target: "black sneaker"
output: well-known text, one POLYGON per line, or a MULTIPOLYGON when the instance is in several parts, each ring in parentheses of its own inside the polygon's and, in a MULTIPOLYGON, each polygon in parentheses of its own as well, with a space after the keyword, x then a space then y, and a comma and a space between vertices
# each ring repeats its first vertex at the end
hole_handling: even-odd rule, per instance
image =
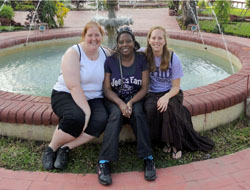
POLYGON ((110 166, 109 162, 108 162, 101 164, 99 162, 98 167, 98 179, 100 184, 104 185, 108 185, 112 184, 112 179, 110 173, 110 166))
POLYGON ((154 181, 156 178, 156 171, 154 161, 153 159, 144 159, 144 176, 145 180, 150 181, 154 181))
POLYGON ((55 154, 53 150, 53 149, 48 146, 44 151, 42 159, 42 164, 44 168, 44 169, 48 170, 52 170, 54 168, 55 154))
POLYGON ((67 166, 68 158, 68 154, 70 150, 68 146, 61 148, 58 149, 56 159, 54 163, 54 167, 58 169, 63 169, 67 166))

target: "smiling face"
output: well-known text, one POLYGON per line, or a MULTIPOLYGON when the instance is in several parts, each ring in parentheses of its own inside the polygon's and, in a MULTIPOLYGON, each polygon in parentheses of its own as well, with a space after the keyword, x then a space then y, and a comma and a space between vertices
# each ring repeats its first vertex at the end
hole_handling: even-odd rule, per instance
POLYGON ((122 33, 119 37, 117 44, 118 49, 121 54, 121 55, 126 56, 133 54, 134 44, 133 40, 130 34, 126 33, 122 33))
POLYGON ((158 55, 158 56, 162 54, 164 45, 166 44, 165 38, 164 31, 160 29, 157 29, 153 30, 148 40, 148 42, 152 49, 154 54, 158 55))
POLYGON ((89 28, 88 29, 84 37, 84 40, 86 44, 91 50, 98 49, 100 47, 102 39, 102 35, 98 27, 94 25, 89 28))

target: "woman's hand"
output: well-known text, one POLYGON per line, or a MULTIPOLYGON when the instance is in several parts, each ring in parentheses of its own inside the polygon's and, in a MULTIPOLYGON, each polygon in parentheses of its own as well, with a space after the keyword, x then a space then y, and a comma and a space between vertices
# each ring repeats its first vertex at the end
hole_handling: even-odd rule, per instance
POLYGON ((89 110, 85 112, 85 123, 83 129, 84 132, 86 128, 87 128, 91 114, 90 108, 89 110))
POLYGON ((123 116, 125 117, 129 117, 128 114, 127 109, 127 105, 122 101, 122 102, 118 104, 120 105, 118 105, 120 109, 123 116))
POLYGON ((168 96, 162 96, 157 102, 157 110, 159 110, 161 112, 165 112, 166 111, 168 106, 169 98, 168 96))
POLYGON ((168 92, 157 101, 157 109, 161 112, 165 112, 167 110, 169 101, 170 98, 173 97, 179 93, 180 87, 180 78, 176 78, 178 79, 173 79, 172 82, 172 87, 169 92, 168 92))
POLYGON ((128 118, 130 118, 132 113, 133 108, 133 104, 130 100, 127 104, 127 112, 128 118))

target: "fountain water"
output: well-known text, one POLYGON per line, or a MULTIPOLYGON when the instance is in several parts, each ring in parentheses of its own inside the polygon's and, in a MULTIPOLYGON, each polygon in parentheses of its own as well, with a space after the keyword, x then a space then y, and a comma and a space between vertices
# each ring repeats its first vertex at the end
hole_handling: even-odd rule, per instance
POLYGON ((203 45, 205 50, 208 48, 205 46, 205 45, 202 34, 200 30, 199 23, 197 18, 197 14, 196 16, 195 14, 188 1, 186 2, 189 8, 190 9, 193 16, 198 29, 198 32, 201 38, 202 42, 203 45))
POLYGON ((118 17, 116 17, 115 13, 115 9, 116 9, 119 3, 118 4, 118 0, 107 0, 106 5, 108 9, 108 17, 100 17, 96 16, 93 20, 94 20, 104 26, 107 32, 108 38, 108 47, 112 49, 114 48, 114 43, 115 45, 114 38, 116 31, 120 26, 133 24, 133 22, 132 18, 118 17))
POLYGON ((37 13, 38 8, 42 0, 39 0, 39 1, 36 8, 31 21, 29 28, 29 30, 26 41, 24 45, 25 47, 28 43, 28 41, 30 34, 31 28, 35 18, 35 16, 37 13))
POLYGON ((209 1, 209 5, 212 11, 213 16, 214 15, 216 22, 217 25, 220 33, 222 35, 222 39, 226 49, 227 55, 228 58, 231 66, 232 72, 235 73, 232 62, 231 57, 228 50, 227 44, 222 31, 216 15, 210 2, 209 1))

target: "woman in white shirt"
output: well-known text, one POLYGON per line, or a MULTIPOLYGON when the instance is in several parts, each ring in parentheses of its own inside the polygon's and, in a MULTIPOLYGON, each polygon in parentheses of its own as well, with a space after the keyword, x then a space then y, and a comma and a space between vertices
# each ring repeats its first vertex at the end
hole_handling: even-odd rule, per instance
POLYGON ((52 109, 59 118, 59 123, 47 148, 45 149, 42 160, 43 166, 46 170, 57 169, 62 169, 66 167, 68 159, 68 154, 70 150, 93 139, 101 134, 106 126, 107 118, 107 113, 103 103, 103 93, 102 88, 104 77, 104 63, 106 58, 106 54, 101 45, 104 32, 100 25, 96 22, 90 21, 84 28, 82 34, 82 42, 69 48, 62 57, 61 67, 62 73, 58 78, 57 82, 54 86, 51 97, 51 101, 52 109))

